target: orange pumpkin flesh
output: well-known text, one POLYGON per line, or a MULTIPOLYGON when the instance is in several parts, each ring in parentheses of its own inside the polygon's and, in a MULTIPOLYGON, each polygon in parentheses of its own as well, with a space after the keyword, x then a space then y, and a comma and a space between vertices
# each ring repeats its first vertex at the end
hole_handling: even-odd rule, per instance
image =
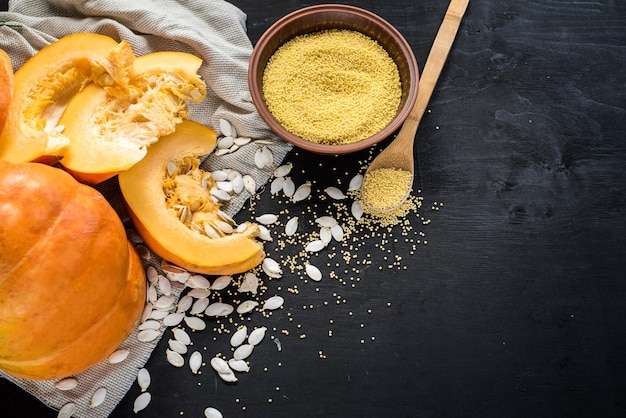
MULTIPOLYGON (((258 265, 265 256, 261 242, 254 240, 258 233, 258 225, 249 224, 245 231, 226 234, 218 238, 211 238, 186 225, 167 203, 164 185, 172 183, 175 179, 168 174, 168 163, 175 163, 179 166, 188 165, 196 157, 208 154, 214 149, 216 141, 215 132, 200 124, 185 120, 179 125, 174 133, 162 138, 150 147, 146 156, 140 161, 128 170, 119 174, 119 184, 127 205, 129 214, 137 230, 149 247, 159 256, 181 267, 194 272, 217 275, 244 272, 258 265)), ((204 191, 189 183, 191 179, 185 176, 177 181, 189 185, 190 194, 197 193, 204 209, 194 213, 193 217, 203 219, 210 225, 218 216, 218 209, 204 191)), ((186 204, 183 196, 181 204, 186 204)))
POLYGON ((8 111, 13 92, 14 78, 11 61, 9 56, 4 50, 0 49, 0 134, 1 134, 6 120, 8 116, 8 111))
POLYGON ((118 43, 110 37, 89 33, 77 33, 65 37, 45 47, 27 61, 14 75, 14 91, 7 121, 0 137, 0 158, 14 163, 30 161, 55 162, 58 156, 63 154, 70 141, 56 126, 68 102, 85 84, 93 81, 102 85, 126 85, 134 57, 130 46, 124 42, 118 43))
POLYGON ((145 274, 141 262, 126 236, 124 228, 117 214, 99 192, 78 182, 62 170, 38 163, 13 164, 0 160, 0 218, 4 221, 0 233, 0 369, 15 376, 30 379, 55 379, 81 372, 103 360, 114 351, 135 328, 144 306, 146 290, 145 274))
POLYGON ((76 178, 87 184, 97 184, 129 168, 146 155, 147 148, 161 137, 174 132, 175 128, 188 114, 187 101, 200 101, 206 96, 206 86, 197 73, 202 63, 201 59, 193 55, 180 52, 156 52, 138 57, 134 63, 128 91, 106 90, 92 83, 72 98, 58 124, 64 127, 63 134, 70 138, 70 143, 60 162, 76 178))

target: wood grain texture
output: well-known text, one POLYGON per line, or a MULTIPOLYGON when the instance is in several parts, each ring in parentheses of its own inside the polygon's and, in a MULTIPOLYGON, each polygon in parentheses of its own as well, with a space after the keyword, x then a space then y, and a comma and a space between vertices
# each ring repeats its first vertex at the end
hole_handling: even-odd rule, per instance
MULTIPOLYGON (((421 214, 432 221, 428 226, 412 219, 429 243, 410 248, 401 241, 386 240, 384 252, 374 246, 377 236, 364 249, 373 263, 362 270, 356 287, 324 279, 316 292, 303 284, 289 311, 280 312, 268 323, 283 342, 282 352, 268 341, 254 353, 252 370, 235 385, 225 385, 208 371, 195 380, 164 362, 165 339, 147 364, 153 376, 151 406, 143 416, 199 417, 206 406, 215 405, 227 417, 421 417, 626 417, 626 255, 626 103, 626 2, 609 0, 582 2, 547 0, 473 0, 469 6, 417 134, 415 193, 425 197, 421 214), (383 269, 395 254, 404 258, 407 270, 383 269), (435 202, 444 204, 438 212, 429 209, 435 202), (292 338, 282 337, 282 328, 291 330, 292 338)), ((444 0, 386 1, 363 0, 346 2, 373 11, 397 26, 412 46, 419 64, 423 65, 449 2, 444 0)), ((309 173, 317 171, 316 186, 335 185, 337 178, 358 169, 367 152, 344 158, 314 156, 297 150, 287 158, 309 173)), ((248 16, 248 31, 253 43, 279 16, 314 3, 295 0, 233 0, 248 16)), ((57 416, 10 384, 0 380, 0 409, 2 417, 57 416)), ((132 417, 132 400, 140 392, 135 385, 111 417, 132 417)), ((223 344, 209 335, 195 343, 211 352, 223 344)), ((263 200, 263 209, 276 210, 275 202, 263 200)))

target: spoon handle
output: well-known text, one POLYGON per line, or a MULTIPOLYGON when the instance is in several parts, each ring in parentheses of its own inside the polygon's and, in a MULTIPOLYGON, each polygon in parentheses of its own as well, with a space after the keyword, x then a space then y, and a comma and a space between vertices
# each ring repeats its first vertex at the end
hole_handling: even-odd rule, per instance
POLYGON ((412 128, 415 132, 428 104, 436 84, 455 38, 463 16, 470 0, 451 0, 442 23, 435 38, 427 59, 421 76, 419 80, 419 87, 415 105, 404 123, 403 127, 412 128))

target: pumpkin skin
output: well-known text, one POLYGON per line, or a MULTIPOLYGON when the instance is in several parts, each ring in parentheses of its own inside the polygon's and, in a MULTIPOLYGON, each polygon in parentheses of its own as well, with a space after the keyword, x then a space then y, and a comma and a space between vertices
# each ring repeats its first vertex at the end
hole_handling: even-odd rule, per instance
MULTIPOLYGON (((234 274, 246 271, 260 264, 265 256, 262 244, 255 239, 259 232, 258 225, 250 223, 243 233, 235 233, 217 238, 210 238, 189 228, 167 209, 166 198, 163 185, 168 175, 168 163, 181 161, 186 158, 206 155, 214 149, 216 142, 216 135, 214 131, 198 123, 187 120, 178 125, 174 133, 162 138, 150 147, 146 156, 127 171, 120 173, 118 177, 121 190, 127 205, 129 214, 136 229, 150 248, 162 258, 192 272, 216 275, 234 274)), ((215 215, 215 211, 207 217, 215 215)))
POLYGON ((0 137, 0 158, 15 163, 31 161, 53 163, 62 155, 69 144, 69 139, 55 128, 71 97, 86 84, 94 82, 104 85, 127 85, 129 74, 135 57, 129 45, 125 42, 118 43, 110 37, 91 33, 75 33, 62 38, 50 44, 38 52, 28 60, 14 73, 14 91, 7 121, 0 137))
POLYGON ((0 49, 0 134, 1 134, 6 120, 8 116, 9 108, 13 92, 14 78, 11 60, 7 53, 4 50, 0 49))
POLYGON ((0 160, 0 214, 3 224, 0 234, 0 369, 17 377, 39 380, 57 379, 81 372, 103 360, 114 351, 136 327, 145 303, 146 293, 145 273, 139 257, 127 238, 124 227, 115 211, 98 191, 78 182, 63 170, 39 163, 14 164, 0 160))
POLYGON ((127 170, 146 155, 148 147, 161 137, 174 132, 176 126, 188 116, 187 101, 198 102, 206 96, 206 85, 197 74, 202 62, 201 58, 184 52, 166 51, 151 53, 138 57, 134 62, 127 89, 106 89, 92 83, 72 97, 58 124, 64 127, 63 132, 71 141, 60 161, 64 168, 80 181, 87 184, 97 184, 127 170))

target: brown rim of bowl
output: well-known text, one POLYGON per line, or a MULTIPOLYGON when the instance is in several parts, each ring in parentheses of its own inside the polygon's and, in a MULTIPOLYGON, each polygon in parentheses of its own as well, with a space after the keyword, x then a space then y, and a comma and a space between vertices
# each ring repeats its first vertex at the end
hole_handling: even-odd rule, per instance
POLYGON ((387 138, 401 126, 408 116, 416 100, 419 80, 418 66, 410 45, 397 29, 379 16, 367 10, 352 6, 339 4, 321 4, 300 9, 286 15, 277 21, 266 30, 259 39, 252 52, 249 63, 248 80, 252 100, 260 116, 271 129, 282 138, 300 148, 319 154, 343 154, 362 150, 387 138), (402 85, 403 93, 398 113, 385 129, 370 137, 354 143, 337 145, 320 144, 300 138, 285 129, 276 121, 266 105, 262 92, 262 80, 264 68, 268 60, 281 45, 296 36, 331 28, 349 29, 361 32, 378 41, 394 59, 400 72, 408 75, 409 86, 402 85), (390 51, 389 44, 396 50, 390 51), (291 25, 290 30, 284 29, 291 25))

